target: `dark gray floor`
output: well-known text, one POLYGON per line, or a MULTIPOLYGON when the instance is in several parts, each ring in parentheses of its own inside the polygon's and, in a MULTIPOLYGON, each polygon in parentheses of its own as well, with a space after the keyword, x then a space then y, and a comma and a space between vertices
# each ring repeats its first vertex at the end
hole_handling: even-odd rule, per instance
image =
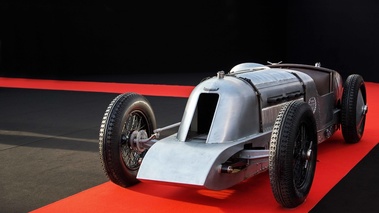
MULTIPOLYGON (((103 114, 107 106, 117 94, 94 93, 40 90, 10 89, 0 88, 0 98, 1 102, 0 113, 0 212, 9 213, 27 212, 107 181, 102 169, 98 151, 98 132, 103 114)), ((180 121, 186 99, 180 98, 148 97, 156 113, 158 126, 166 125, 180 121)))

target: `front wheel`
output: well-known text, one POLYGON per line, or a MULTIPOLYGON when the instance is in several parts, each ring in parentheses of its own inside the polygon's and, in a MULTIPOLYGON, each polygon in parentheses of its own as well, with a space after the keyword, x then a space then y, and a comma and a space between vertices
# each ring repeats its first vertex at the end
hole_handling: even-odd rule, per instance
POLYGON ((292 208, 297 206, 304 202, 310 190, 313 180, 315 171, 317 154, 317 132, 316 122, 311 107, 306 103, 302 101, 293 101, 283 107, 278 115, 272 131, 269 156, 269 174, 271 187, 275 198, 278 203, 284 207, 288 208, 292 208))
POLYGON ((134 131, 146 130, 147 135, 151 135, 156 127, 156 122, 153 110, 146 98, 138 94, 132 93, 126 93, 118 96, 110 103, 104 114, 101 124, 99 135, 99 146, 100 156, 105 173, 112 182, 123 187, 127 187, 138 183, 139 181, 136 177, 140 166, 141 160, 146 153, 147 149, 142 150, 141 148, 133 145, 134 131))

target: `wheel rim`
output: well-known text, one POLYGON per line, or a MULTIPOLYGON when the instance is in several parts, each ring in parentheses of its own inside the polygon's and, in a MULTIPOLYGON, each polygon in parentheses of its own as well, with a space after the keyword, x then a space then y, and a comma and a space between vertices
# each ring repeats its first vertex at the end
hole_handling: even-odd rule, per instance
POLYGON ((144 129, 148 127, 147 122, 146 116, 140 111, 137 110, 132 112, 128 115, 126 120, 123 126, 121 136, 121 153, 120 153, 126 167, 130 170, 138 170, 138 169, 140 165, 140 160, 146 152, 146 151, 141 153, 137 149, 130 145, 129 141, 132 134, 134 130, 140 131, 138 130, 144 129))
POLYGON ((357 132, 361 137, 364 128, 364 124, 365 118, 367 111, 367 106, 361 90, 359 90, 358 93, 357 97, 356 114, 356 124, 357 132))
POLYGON ((311 168, 311 163, 313 156, 313 151, 312 149, 313 143, 310 139, 310 135, 308 133, 308 128, 304 122, 300 127, 298 133, 296 137, 294 151, 294 183, 296 187, 296 188, 300 188, 304 186, 306 184, 308 176, 309 176, 311 168))

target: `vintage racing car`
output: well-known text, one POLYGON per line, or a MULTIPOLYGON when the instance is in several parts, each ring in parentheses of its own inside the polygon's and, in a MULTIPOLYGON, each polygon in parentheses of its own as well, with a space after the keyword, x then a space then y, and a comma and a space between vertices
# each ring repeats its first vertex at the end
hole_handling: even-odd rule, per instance
POLYGON ((314 178, 317 156, 317 145, 329 138, 340 128, 346 144, 359 142, 364 132, 366 114, 368 109, 364 79, 358 74, 349 75, 344 82, 340 74, 333 70, 321 67, 319 63, 312 65, 278 63, 265 65, 254 63, 243 63, 234 67, 227 73, 220 71, 215 76, 204 79, 194 88, 187 102, 181 122, 157 129, 154 112, 146 97, 135 93, 120 94, 110 103, 103 116, 99 134, 99 149, 104 171, 111 181, 123 187, 127 187, 142 181, 149 181, 199 187, 215 190, 225 189, 255 175, 268 170, 273 195, 281 206, 291 208, 300 205, 308 195, 314 178), (175 133, 159 140, 161 132, 175 127, 179 130, 175 133))

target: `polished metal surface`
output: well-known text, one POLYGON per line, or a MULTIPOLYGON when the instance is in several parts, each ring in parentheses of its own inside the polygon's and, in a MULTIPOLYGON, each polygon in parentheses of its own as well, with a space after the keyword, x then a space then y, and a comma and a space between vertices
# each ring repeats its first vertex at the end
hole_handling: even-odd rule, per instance
POLYGON ((198 105, 199 95, 206 93, 211 93, 218 94, 218 100, 206 141, 206 143, 221 143, 232 142, 244 137, 248 136, 259 131, 259 120, 256 119, 259 113, 259 109, 253 106, 258 106, 258 100, 252 87, 239 79, 231 76, 226 76, 222 79, 214 77, 201 83, 193 90, 187 103, 178 133, 178 140, 184 142, 185 142, 190 131, 190 126, 194 127, 197 126, 196 111, 198 105))
POLYGON ((236 73, 249 72, 259 70, 265 69, 269 69, 270 68, 262 64, 256 63, 242 63, 233 67, 230 71, 230 73, 236 73))
MULTIPOLYGON (((255 63, 244 63, 236 66, 227 74, 220 71, 213 77, 203 81, 194 88, 187 102, 179 128, 177 133, 156 142, 149 150, 143 160, 137 176, 141 181, 155 181, 170 184, 180 184, 219 190, 227 188, 268 169, 268 150, 272 127, 280 110, 287 103, 294 100, 302 100, 310 105, 313 111, 317 125, 318 143, 322 142, 332 135, 337 129, 339 124, 339 111, 338 106, 342 93, 342 79, 337 72, 320 67, 320 65, 312 66, 285 64, 275 64, 267 66, 255 63), (327 78, 327 88, 323 88, 318 79, 318 85, 310 74, 327 78)), ((360 113, 365 113, 367 107, 359 102, 357 109, 360 113)))

